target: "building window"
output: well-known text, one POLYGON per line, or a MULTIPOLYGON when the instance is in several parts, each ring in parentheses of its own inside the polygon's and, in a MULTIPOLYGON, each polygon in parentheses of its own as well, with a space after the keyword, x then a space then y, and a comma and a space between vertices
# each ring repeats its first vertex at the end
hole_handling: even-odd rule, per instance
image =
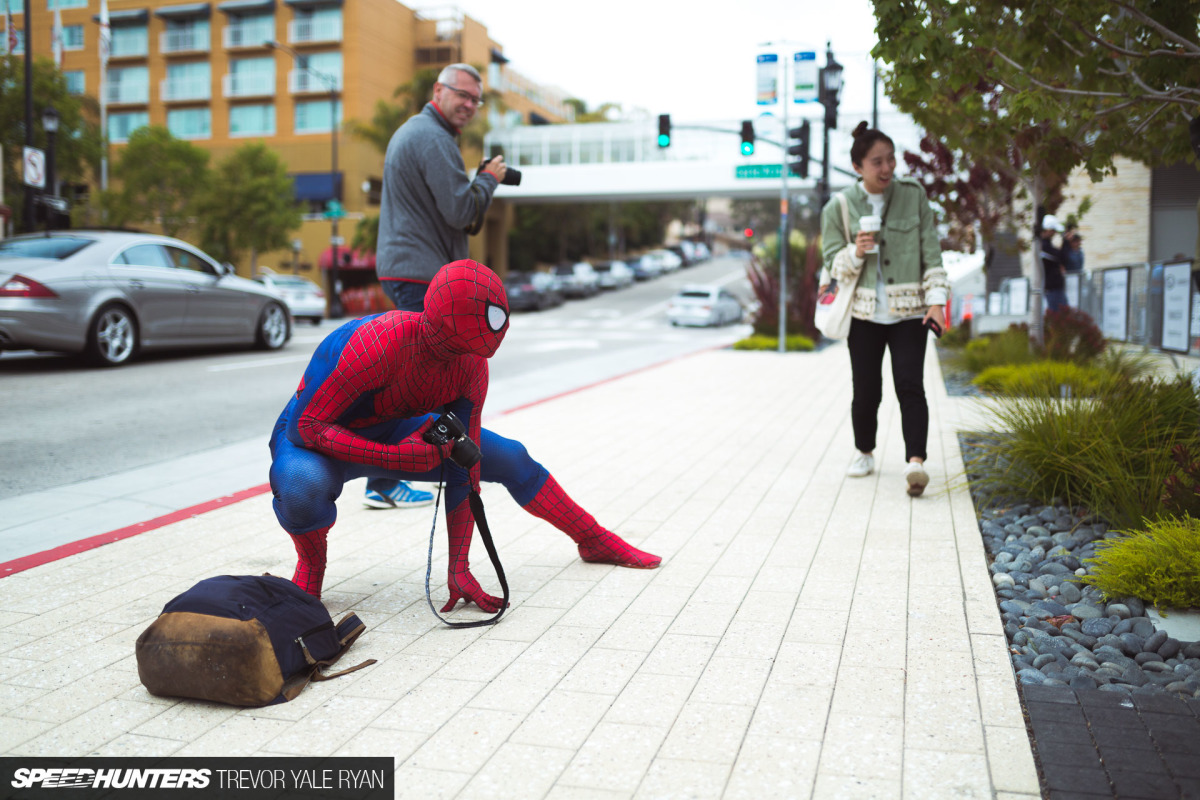
POLYGON ((167 114, 167 126, 171 134, 181 139, 206 139, 211 137, 211 110, 208 108, 170 109, 167 114))
POLYGON ((298 134, 313 133, 328 133, 341 124, 342 109, 340 101, 336 103, 335 119, 331 121, 331 104, 328 100, 301 101, 295 104, 295 117, 294 132, 298 134))
POLYGON ((449 47, 423 47, 417 48, 416 55, 416 62, 421 65, 438 64, 448 64, 453 62, 452 56, 454 51, 449 47))
POLYGON ((226 48, 245 47, 260 47, 264 41, 275 39, 275 19, 273 14, 261 14, 236 17, 230 17, 224 29, 223 40, 226 48))
POLYGON ((84 47, 84 31, 82 25, 63 26, 63 46, 65 50, 82 50, 84 47))
MULTIPOLYGON (((50 12, 57 8, 63 10, 77 8, 86 8, 88 4, 88 0, 47 0, 47 8, 50 12)), ((24 0, 17 0, 22 2, 24 0)))
POLYGON ((273 95, 275 91, 275 60, 270 57, 235 59, 230 62, 230 71, 225 80, 225 96, 230 97, 273 95))
POLYGON ((148 68, 144 66, 134 66, 132 67, 114 68, 110 67, 107 72, 106 93, 108 102, 117 103, 149 103, 149 77, 148 68))
POLYGON ((273 104, 264 104, 260 105, 235 105, 230 108, 230 137, 249 136, 273 136, 276 130, 275 117, 275 108, 273 104))
POLYGON ((342 41, 342 9, 338 6, 313 9, 296 9, 295 17, 289 24, 289 38, 292 43, 321 42, 326 41, 342 41))
POLYGON ((146 56, 148 52, 148 40, 147 25, 121 25, 111 27, 111 57, 115 58, 126 57, 139 57, 146 56))
POLYGON ((81 70, 77 71, 66 71, 64 75, 66 82, 67 92, 72 95, 84 95, 86 92, 86 87, 85 72, 81 70))
POLYGON ((208 19, 198 18, 179 20, 167 19, 167 30, 162 34, 160 49, 165 53, 204 51, 209 50, 210 42, 210 24, 208 19))
POLYGON ((315 53, 307 57, 307 69, 302 69, 298 67, 290 73, 291 92, 329 92, 329 78, 333 79, 336 88, 342 88, 342 52, 330 52, 315 53))
POLYGON ((211 71, 209 62, 188 62, 167 65, 167 78, 162 83, 161 96, 164 101, 193 100, 205 100, 211 98, 211 71))
POLYGON ((108 116, 109 140, 113 142, 126 142, 134 131, 149 124, 149 115, 147 111, 137 111, 135 112, 120 112, 116 113, 110 112, 108 116))

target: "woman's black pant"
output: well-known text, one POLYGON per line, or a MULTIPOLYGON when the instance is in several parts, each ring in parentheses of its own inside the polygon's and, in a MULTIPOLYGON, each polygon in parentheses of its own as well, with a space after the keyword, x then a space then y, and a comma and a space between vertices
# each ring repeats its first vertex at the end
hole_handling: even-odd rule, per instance
POLYGON ((885 348, 890 351, 894 387, 900 405, 906 462, 914 456, 925 460, 929 421, 928 407, 923 386, 923 369, 927 337, 927 330, 918 318, 891 324, 882 324, 853 318, 848 338, 853 380, 852 421, 856 448, 863 453, 873 452, 876 446, 877 416, 882 397, 882 364, 885 348))

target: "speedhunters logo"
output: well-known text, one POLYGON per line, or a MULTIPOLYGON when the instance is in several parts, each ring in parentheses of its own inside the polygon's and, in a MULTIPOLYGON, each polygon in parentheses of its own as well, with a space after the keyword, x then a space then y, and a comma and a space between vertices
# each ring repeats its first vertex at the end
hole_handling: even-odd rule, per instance
POLYGON ((316 798, 335 800, 391 800, 395 797, 394 760, 390 757, 330 757, 326 758, 246 757, 187 757, 0 758, 0 798, 11 800, 139 800, 143 798, 194 798, 198 800, 305 800, 316 798))
POLYGON ((63 768, 35 769, 20 768, 15 771, 11 786, 16 789, 41 788, 134 788, 138 789, 151 788, 158 789, 187 788, 202 789, 208 787, 212 771, 205 769, 111 769, 63 768))

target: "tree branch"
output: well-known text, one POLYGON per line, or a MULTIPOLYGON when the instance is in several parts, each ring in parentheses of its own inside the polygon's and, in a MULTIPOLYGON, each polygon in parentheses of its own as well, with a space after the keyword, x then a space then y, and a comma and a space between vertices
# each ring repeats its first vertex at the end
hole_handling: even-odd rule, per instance
MULTIPOLYGON (((1054 93, 1079 97, 1106 97, 1123 98, 1128 97, 1128 93, 1103 92, 1091 90, 1079 90, 1053 86, 1035 78, 1026 68, 994 47, 990 51, 1017 70, 1036 86, 1054 93)), ((1145 92, 1148 99, 1171 103, 1200 106, 1200 101, 1178 96, 1179 93, 1200 95, 1200 90, 1186 87, 1177 87, 1169 92, 1161 92, 1150 87, 1135 73, 1128 71, 1126 75, 1145 92)), ((1009 88, 1020 91, 1017 87, 1005 84, 1009 88)))
POLYGON ((1148 26, 1159 32, 1164 38, 1174 42, 1192 53, 1200 55, 1200 46, 1192 42, 1164 26, 1142 11, 1127 3, 1115 0, 1115 4, 1148 26))
MULTIPOLYGON (((1134 58, 1146 58, 1154 56, 1167 56, 1181 58, 1200 58, 1200 48, 1191 47, 1195 52, 1183 53, 1173 50, 1167 50, 1159 49, 1147 51, 1136 51, 1121 47, 1092 33, 1085 28, 1076 20, 1065 13, 1062 9, 1055 8, 1051 9, 1075 28, 1084 36, 1096 44, 1118 54, 1134 58)), ((1072 48, 1077 55, 1083 55, 1072 48)), ((1065 40, 1058 37, 1065 44, 1065 40)), ((1181 40, 1186 43, 1187 39, 1181 40)))

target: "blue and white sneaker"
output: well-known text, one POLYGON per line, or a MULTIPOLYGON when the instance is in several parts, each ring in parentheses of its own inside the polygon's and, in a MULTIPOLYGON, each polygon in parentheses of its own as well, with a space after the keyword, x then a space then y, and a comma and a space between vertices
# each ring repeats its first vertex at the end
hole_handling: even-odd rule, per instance
POLYGON ((394 488, 388 491, 382 492, 367 488, 364 498, 364 504, 370 508, 383 509, 416 507, 433 503, 433 496, 431 492, 414 489, 408 482, 399 481, 394 488))

